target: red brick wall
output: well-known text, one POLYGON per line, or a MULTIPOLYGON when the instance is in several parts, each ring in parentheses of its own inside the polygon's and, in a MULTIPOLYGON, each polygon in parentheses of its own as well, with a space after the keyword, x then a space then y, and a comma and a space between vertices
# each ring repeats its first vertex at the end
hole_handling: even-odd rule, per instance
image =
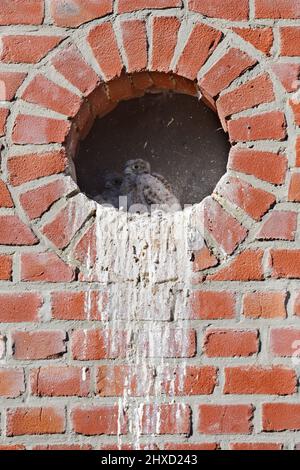
POLYGON ((300 415, 297 360, 300 344, 300 253, 298 219, 300 196, 300 98, 298 94, 300 70, 300 0, 103 0, 98 2, 81 0, 10 0, 1 6, 0 101, 1 178, 0 183, 0 385, 1 408, 0 448, 117 448, 204 449, 292 449, 299 443, 300 415), (117 213, 107 215, 81 193, 72 178, 72 161, 78 142, 87 135, 95 118, 110 112, 119 101, 142 95, 153 88, 200 96, 217 114, 232 144, 227 171, 212 195, 198 206, 204 236, 202 248, 192 252, 172 238, 177 222, 171 219, 169 229, 159 227, 160 241, 149 248, 143 244, 148 226, 133 222, 134 234, 119 241, 116 228, 129 228, 117 213), (163 242, 171 233, 172 243, 165 247, 163 242))

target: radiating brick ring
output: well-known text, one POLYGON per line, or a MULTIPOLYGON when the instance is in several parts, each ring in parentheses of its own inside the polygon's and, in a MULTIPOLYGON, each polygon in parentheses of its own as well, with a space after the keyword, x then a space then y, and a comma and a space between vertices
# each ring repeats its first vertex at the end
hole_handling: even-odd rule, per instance
MULTIPOLYGON (((72 161, 80 140, 86 137, 95 119, 110 112, 119 101, 140 96, 153 88, 201 96, 205 103, 218 113, 224 130, 228 132, 232 146, 229 157, 227 174, 222 178, 211 197, 205 200, 205 227, 224 256, 232 255, 247 236, 250 228, 256 225, 267 237, 268 227, 259 225, 264 215, 280 201, 293 200, 296 175, 292 176, 289 192, 286 177, 288 162, 285 153, 289 119, 286 115, 296 110, 297 104, 292 101, 288 104, 282 102, 283 84, 285 88, 295 86, 284 81, 280 67, 265 60, 272 45, 267 31, 253 31, 247 43, 247 31, 237 27, 234 31, 216 29, 210 20, 199 17, 185 28, 181 17, 160 14, 149 19, 142 11, 138 18, 133 13, 116 19, 107 17, 92 24, 85 25, 67 39, 61 36, 40 36, 31 33, 18 39, 19 50, 13 37, 4 37, 2 41, 2 61, 7 63, 21 61, 23 41, 32 45, 32 61, 42 60, 23 82, 17 93, 18 97, 9 114, 7 109, 0 110, 4 126, 7 119, 7 140, 10 147, 7 164, 8 178, 16 204, 20 204, 38 237, 46 238, 54 249, 60 251, 67 247, 77 232, 91 216, 96 207, 79 190, 68 174, 72 174, 72 161), (44 220, 43 216, 55 202, 56 209, 49 222, 49 216, 44 220), (54 180, 45 184, 39 178, 51 175, 54 180), (24 191, 21 185, 30 181, 32 188, 24 191), (75 223, 66 223, 70 214, 75 223), (235 216, 240 210, 245 219, 235 216), (147 30, 146 21, 151 25, 147 30), (39 44, 38 52, 34 44, 39 44)), ((37 237, 27 229, 25 244, 36 244, 37 237)), ((21 228, 22 222, 14 218, 6 222, 12 226, 21 228)))

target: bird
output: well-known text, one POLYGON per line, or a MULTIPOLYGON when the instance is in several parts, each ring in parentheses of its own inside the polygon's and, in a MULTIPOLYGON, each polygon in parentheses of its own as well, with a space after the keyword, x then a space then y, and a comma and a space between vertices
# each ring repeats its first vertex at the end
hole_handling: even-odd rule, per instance
POLYGON ((129 160, 126 162, 124 170, 123 181, 121 188, 121 195, 127 196, 128 208, 138 205, 139 206, 144 206, 148 212, 151 210, 151 205, 158 209, 176 211, 182 209, 179 201, 174 194, 171 186, 167 180, 161 175, 157 173, 151 173, 151 167, 148 161, 138 158, 140 159, 129 160))
POLYGON ((104 183, 103 185, 104 189, 102 193, 95 196, 94 198, 98 203, 103 204, 109 204, 117 208, 119 204, 119 198, 122 184, 123 180, 122 175, 118 172, 105 170, 103 173, 103 179, 104 183))

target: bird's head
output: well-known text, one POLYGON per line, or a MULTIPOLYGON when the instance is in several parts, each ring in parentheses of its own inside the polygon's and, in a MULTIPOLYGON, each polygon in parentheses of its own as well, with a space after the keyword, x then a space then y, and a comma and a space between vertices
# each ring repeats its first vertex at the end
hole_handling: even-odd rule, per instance
POLYGON ((121 188, 122 182, 122 177, 119 173, 115 172, 108 172, 108 171, 104 173, 104 178, 103 176, 104 182, 104 188, 107 189, 111 189, 118 190, 121 188))
POLYGON ((150 164, 149 163, 142 159, 137 159, 133 160, 129 160, 125 165, 125 168, 124 173, 127 175, 134 175, 149 174, 151 170, 150 164))

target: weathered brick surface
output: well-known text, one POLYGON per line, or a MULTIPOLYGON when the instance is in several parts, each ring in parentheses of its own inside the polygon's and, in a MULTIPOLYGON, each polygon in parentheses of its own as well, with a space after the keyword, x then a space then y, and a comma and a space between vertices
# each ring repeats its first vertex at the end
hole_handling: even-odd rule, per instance
POLYGON ((50 5, 51 14, 55 24, 59 26, 75 27, 89 21, 106 15, 112 12, 113 0, 102 0, 96 3, 92 0, 85 0, 85 2, 78 0, 69 0, 62 2, 59 0, 51 0, 50 5))
POLYGON ((147 65, 147 46, 146 25, 144 21, 138 20, 130 20, 128 21, 123 21, 121 24, 123 45, 126 53, 127 59, 127 71, 130 73, 139 72, 145 69, 147 65))
POLYGON ((284 157, 275 153, 250 150, 241 148, 233 148, 230 153, 229 160, 229 167, 236 171, 250 175, 252 175, 259 179, 275 184, 282 184, 285 178, 287 167, 287 162, 284 157))
POLYGON ((67 163, 66 155, 64 151, 49 151, 51 152, 39 153, 31 153, 20 156, 15 155, 14 157, 12 154, 7 163, 10 176, 10 182, 13 186, 17 186, 26 182, 55 174, 61 173, 65 170, 67 163))
POLYGON ((10 64, 17 63, 35 64, 45 57, 47 53, 57 46, 62 39, 62 36, 51 36, 27 35, 2 35, 1 38, 2 47, 0 57, 1 62, 10 64))
POLYGON ((220 2, 219 0, 189 0, 189 8, 193 11, 198 12, 206 16, 211 17, 222 18, 230 20, 247 20, 249 12, 249 0, 237 0, 220 2))
POLYGON ((300 5, 298 0, 101 0, 12 0, 0 2, 0 153, 0 399, 1 419, 0 450, 78 450, 105 449, 218 450, 274 450, 299 448, 299 419, 300 303, 300 249, 299 245, 300 159, 300 67, 300 5), (80 141, 86 137, 96 119, 112 111, 120 101, 163 90, 198 97, 217 114, 232 144, 226 173, 211 196, 196 208, 196 233, 200 232, 201 244, 187 248, 169 227, 170 239, 141 245, 143 226, 130 231, 128 246, 118 242, 120 216, 97 223, 96 208, 72 181, 72 161, 80 141))
POLYGON ((259 348, 258 332, 254 330, 226 330, 218 329, 220 330, 208 329, 204 339, 204 348, 205 354, 209 357, 247 357, 257 353, 259 348))
POLYGON ((175 70, 178 75, 182 75, 187 78, 194 80, 203 65, 219 43, 221 38, 221 33, 214 29, 203 24, 196 24, 180 57, 175 70))
POLYGON ((260 51, 267 55, 270 55, 270 52, 273 45, 274 38, 273 29, 269 27, 256 27, 250 26, 252 27, 243 27, 241 28, 237 27, 233 27, 233 31, 237 34, 247 42, 256 48, 260 51))

